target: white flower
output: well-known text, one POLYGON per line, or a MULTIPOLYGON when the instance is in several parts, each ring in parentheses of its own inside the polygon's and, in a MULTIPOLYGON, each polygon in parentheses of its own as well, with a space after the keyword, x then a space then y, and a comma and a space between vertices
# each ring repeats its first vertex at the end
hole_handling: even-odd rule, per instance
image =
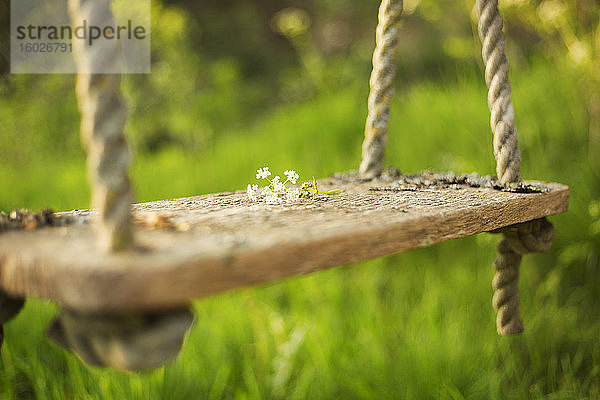
POLYGON ((254 184, 254 185, 249 184, 247 188, 247 194, 250 201, 257 201, 258 199, 258 185, 254 184))
POLYGON ((261 188, 255 184, 249 184, 247 187, 247 196, 251 202, 263 202, 268 205, 291 204, 298 202, 302 197, 309 197, 313 194, 317 193, 332 194, 340 191, 336 190, 329 192, 319 192, 315 183, 306 182, 301 188, 297 188, 291 185, 296 185, 300 175, 293 170, 285 170, 283 175, 287 178, 284 180, 279 176, 275 176, 269 178, 272 174, 268 166, 256 170, 256 179, 266 179, 269 183, 261 188))
POLYGON ((299 175, 293 170, 286 170, 284 173, 285 176, 286 174, 287 180, 289 180, 292 184, 296 184, 297 180, 299 177, 299 175))
POLYGON ((288 203, 292 203, 296 202, 299 198, 299 196, 300 194, 298 189, 294 188, 295 189, 288 189, 286 192, 286 200, 288 203))
POLYGON ((257 170, 256 179, 265 179, 272 174, 271 173, 269 170, 269 167, 265 167, 257 170))
POLYGON ((275 193, 271 191, 268 191, 265 196, 265 202, 268 204, 279 204, 281 201, 280 197, 275 193))
POLYGON ((277 193, 281 193, 283 194, 287 189, 287 188, 281 181, 279 176, 275 176, 272 181, 272 187, 274 192, 277 193))

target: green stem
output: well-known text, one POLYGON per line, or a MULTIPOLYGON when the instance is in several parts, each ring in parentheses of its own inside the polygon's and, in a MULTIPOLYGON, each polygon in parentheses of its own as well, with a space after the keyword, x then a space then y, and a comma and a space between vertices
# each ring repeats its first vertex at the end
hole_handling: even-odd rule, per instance
POLYGON ((324 191, 316 189, 315 190, 305 189, 300 189, 300 191, 313 194, 319 194, 331 195, 333 194, 338 193, 341 191, 339 189, 335 189, 330 191, 324 191))
POLYGON ((317 190, 316 194, 317 193, 319 193, 329 195, 336 194, 334 193, 338 193, 341 191, 338 189, 333 189, 335 190, 327 191, 323 191, 317 190))

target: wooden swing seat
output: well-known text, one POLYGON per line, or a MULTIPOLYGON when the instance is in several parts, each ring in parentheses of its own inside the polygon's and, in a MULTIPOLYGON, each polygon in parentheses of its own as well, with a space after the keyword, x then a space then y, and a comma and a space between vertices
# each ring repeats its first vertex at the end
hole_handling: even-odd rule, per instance
POLYGON ((137 204, 133 206, 137 247, 130 251, 108 254, 98 248, 93 225, 87 222, 94 213, 89 211, 74 211, 62 214, 73 222, 63 227, 45 227, 31 231, 11 231, 0 235, 0 287, 10 294, 22 297, 36 297, 54 300, 73 310, 92 313, 165 310, 185 306, 193 299, 240 287, 270 282, 335 266, 348 264, 493 230, 567 211, 569 187, 556 183, 524 182, 537 189, 525 194, 522 190, 505 191, 487 187, 473 187, 465 184, 408 186, 381 180, 363 181, 333 177, 319 182, 323 190, 340 189, 340 193, 304 199, 293 205, 269 205, 249 201, 244 191, 230 192, 137 204))

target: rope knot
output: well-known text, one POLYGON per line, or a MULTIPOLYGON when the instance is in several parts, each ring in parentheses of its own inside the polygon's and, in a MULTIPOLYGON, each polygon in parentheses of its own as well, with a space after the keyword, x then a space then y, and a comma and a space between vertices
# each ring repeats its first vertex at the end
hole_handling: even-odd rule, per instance
POLYGON ((542 218, 531 221, 511 226, 502 230, 512 250, 517 254, 524 255, 533 252, 544 252, 550 249, 554 237, 556 232, 552 223, 545 218, 542 218))
POLYGON ((186 332, 193 322, 193 314, 187 308, 174 310, 149 313, 89 314, 82 313, 67 309, 63 309, 60 314, 47 331, 48 336, 57 344, 78 354, 83 361, 92 366, 101 366, 127 370, 139 371, 153 369, 159 367, 179 352, 182 346, 186 332))
POLYGON ((524 328, 520 317, 519 302, 519 291, 518 284, 520 263, 523 255, 532 252, 542 252, 549 249, 555 234, 555 228, 545 217, 523 223, 517 224, 495 231, 497 233, 503 233, 504 238, 498 245, 498 256, 494 262, 495 274, 492 284, 495 291, 493 298, 493 305, 497 312, 497 330, 500 335, 511 335, 523 332, 524 328))

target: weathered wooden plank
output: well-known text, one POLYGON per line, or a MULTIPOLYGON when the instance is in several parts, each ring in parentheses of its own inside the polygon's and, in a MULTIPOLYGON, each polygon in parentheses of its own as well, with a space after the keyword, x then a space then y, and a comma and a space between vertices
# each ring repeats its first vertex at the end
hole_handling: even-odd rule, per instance
POLYGON ((302 200, 297 204, 276 206, 253 203, 240 191, 139 204, 133 207, 138 223, 136 230, 137 250, 107 255, 97 248, 91 224, 84 222, 91 214, 87 211, 69 213, 83 222, 63 227, 44 228, 33 231, 14 231, 0 235, 0 286, 12 294, 53 299, 73 309, 89 312, 166 309, 187 304, 190 300, 227 290, 280 279, 438 243, 566 211, 568 206, 569 187, 553 183, 534 183, 548 190, 540 193, 515 193, 463 185, 446 185, 404 189, 381 181, 344 183, 337 179, 322 180, 323 189, 339 188, 341 193, 302 200))

